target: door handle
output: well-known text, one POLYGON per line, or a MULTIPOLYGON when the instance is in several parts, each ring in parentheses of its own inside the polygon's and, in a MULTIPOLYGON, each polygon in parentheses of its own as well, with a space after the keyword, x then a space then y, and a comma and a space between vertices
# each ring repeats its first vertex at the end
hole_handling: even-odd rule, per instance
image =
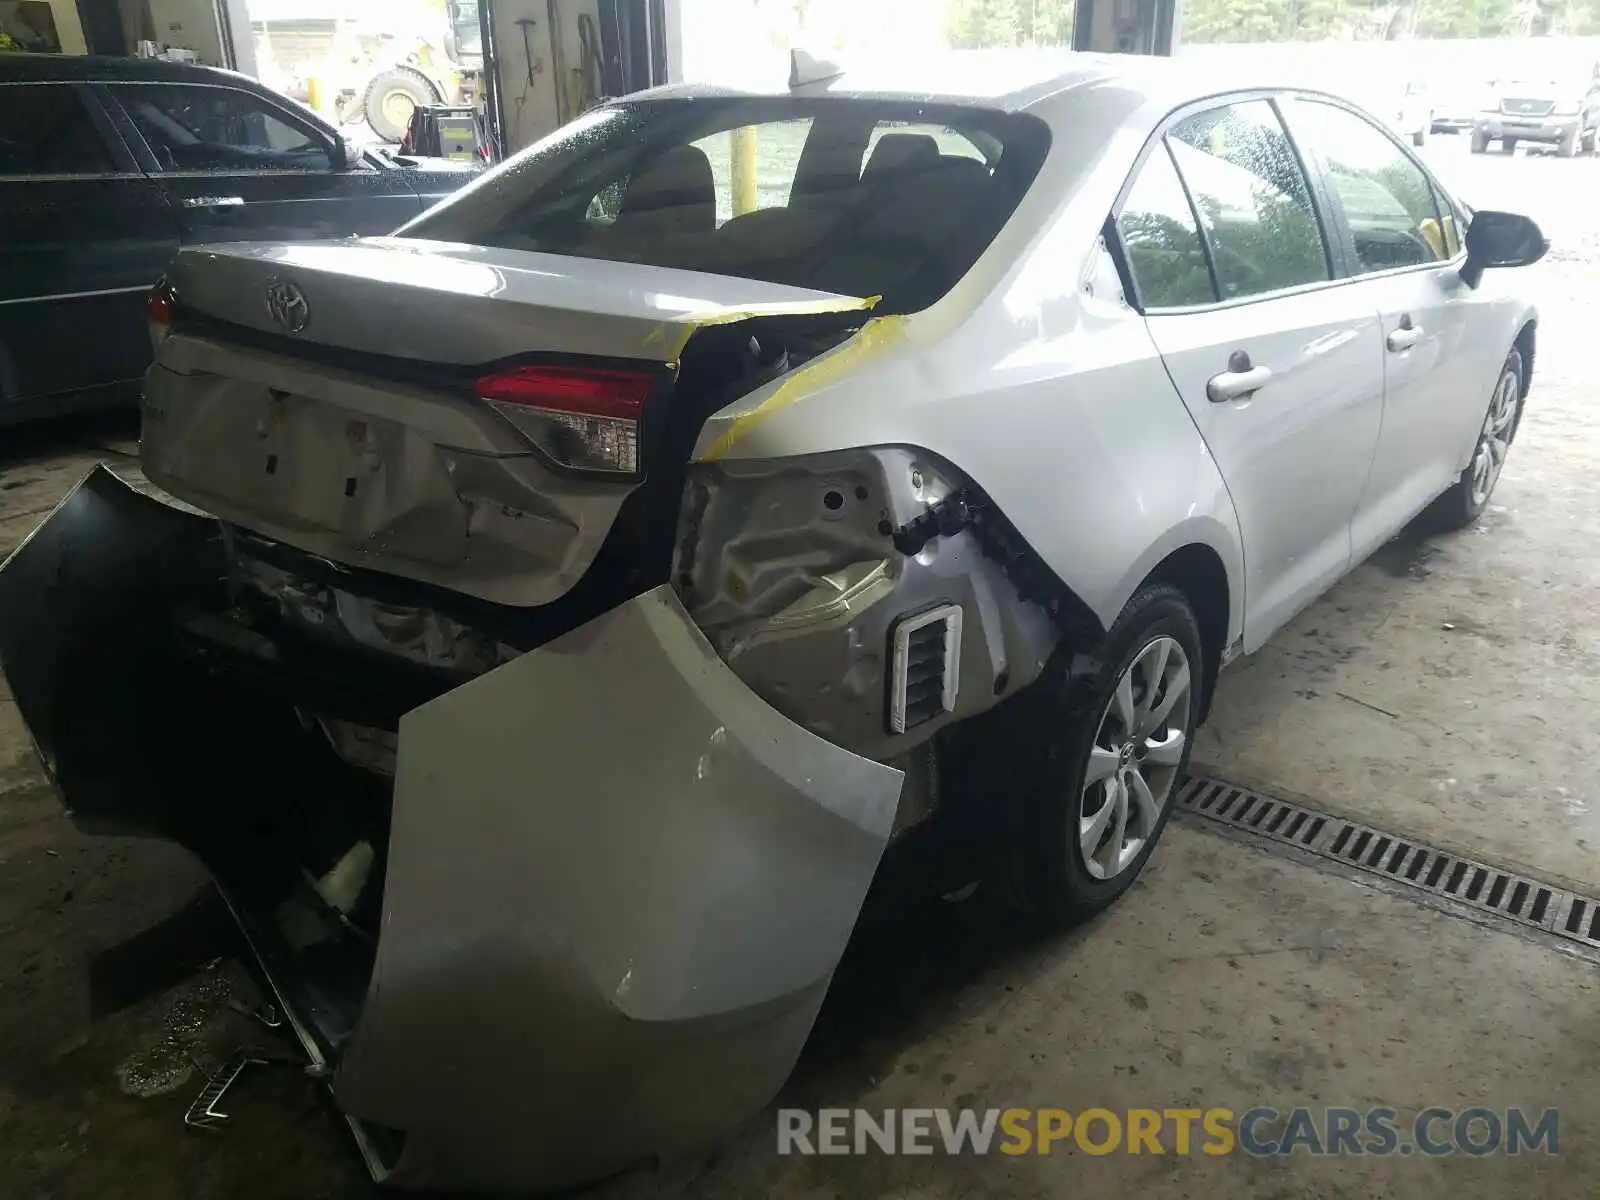
POLYGON ((1262 387, 1271 379, 1272 371, 1264 366, 1253 366, 1247 353, 1243 351, 1236 351, 1229 357, 1228 370, 1212 377, 1207 384, 1207 397, 1213 403, 1223 403, 1249 396, 1262 387))
POLYGON ((1404 352, 1417 344, 1422 335, 1422 330, 1414 325, 1413 319, 1408 312, 1400 316, 1397 328, 1387 335, 1386 343, 1389 350, 1393 352, 1404 352))
POLYGON ((244 205, 244 198, 240 196, 201 195, 182 198, 183 207, 192 208, 224 208, 239 207, 244 205))

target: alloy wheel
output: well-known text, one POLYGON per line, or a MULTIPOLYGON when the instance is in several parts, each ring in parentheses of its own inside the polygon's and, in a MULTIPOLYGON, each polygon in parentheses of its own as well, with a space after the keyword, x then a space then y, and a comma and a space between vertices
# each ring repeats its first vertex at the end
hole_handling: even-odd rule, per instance
POLYGON ((1080 804, 1077 835, 1083 863, 1091 877, 1105 881, 1119 876, 1134 863, 1157 830, 1161 814, 1171 794, 1190 732, 1192 671, 1183 646, 1171 636, 1159 636, 1137 652, 1119 678, 1101 718, 1090 752, 1080 804))
POLYGON ((1475 508, 1486 502, 1496 483, 1507 455, 1516 420, 1520 388, 1520 382, 1515 371, 1504 371, 1496 386, 1475 451, 1471 471, 1471 502, 1475 508))

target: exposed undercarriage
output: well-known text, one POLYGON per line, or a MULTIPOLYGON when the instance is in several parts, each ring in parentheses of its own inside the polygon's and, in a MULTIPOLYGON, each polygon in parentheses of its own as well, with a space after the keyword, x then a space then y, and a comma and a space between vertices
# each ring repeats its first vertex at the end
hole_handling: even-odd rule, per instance
MULTIPOLYGON (((192 850, 213 873, 314 1060, 325 1065, 379 1176, 403 1185, 578 1182, 662 1148, 708 1136, 771 1097, 798 1053, 887 846, 932 826, 949 801, 940 735, 1034 682, 1062 643, 1094 637, 1094 618, 1057 584, 976 487, 946 461, 893 446, 771 461, 664 466, 618 504, 578 583, 553 602, 524 610, 318 553, 348 533, 310 504, 301 536, 284 536, 282 514, 206 516, 133 492, 101 468, 84 482, 0 574, 0 659, 48 767, 83 827, 170 837, 192 850), (562 1106, 481 1081, 513 1060, 520 1076, 568 1082, 562 1106), (711 1052, 738 1058, 692 1106, 667 1099, 711 1052), (620 1104, 631 1119, 597 1138, 590 1116, 620 1104), (515 1131, 531 1120, 557 1132, 531 1149, 515 1131)), ((251 459, 219 468, 200 454, 230 439, 193 435, 256 413, 165 394, 147 411, 144 458, 153 481, 194 505, 251 459)), ((679 375, 712 397, 655 435, 685 457, 701 411, 795 363, 794 346, 773 351, 736 326, 704 331, 679 375), (740 369, 708 368, 704 355, 732 347, 740 369)), ((392 552, 385 495, 413 524, 478 504, 470 497, 408 500, 391 477, 366 537, 392 552)), ((319 399, 322 422, 370 423, 319 399)), ((295 443, 262 447, 273 474, 295 443)), ((516 531, 490 540, 512 555, 516 531)))

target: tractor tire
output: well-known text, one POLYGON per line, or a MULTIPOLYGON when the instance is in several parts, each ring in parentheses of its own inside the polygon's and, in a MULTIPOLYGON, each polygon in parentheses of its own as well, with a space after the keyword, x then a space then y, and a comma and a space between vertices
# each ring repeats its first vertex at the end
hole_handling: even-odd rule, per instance
POLYGON ((398 142, 405 136, 412 109, 421 105, 443 103, 435 87, 422 74, 404 67, 393 67, 374 76, 365 92, 364 107, 368 123, 377 136, 389 142, 398 142))

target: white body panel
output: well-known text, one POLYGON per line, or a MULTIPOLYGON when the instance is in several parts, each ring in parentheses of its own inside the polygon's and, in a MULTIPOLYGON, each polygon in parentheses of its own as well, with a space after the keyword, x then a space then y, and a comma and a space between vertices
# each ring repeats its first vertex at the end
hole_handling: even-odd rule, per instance
POLYGON ((1150 330, 1195 424, 1219 463, 1239 517, 1246 559, 1244 649, 1249 653, 1351 566, 1350 524, 1378 443, 1384 403, 1383 367, 1378 317, 1358 292, 1335 285, 1285 297, 1191 313, 1162 313, 1149 317, 1150 330), (1271 372, 1261 390, 1219 403, 1208 397, 1208 381, 1227 371, 1231 354, 1245 353, 1255 369, 1271 372))
MULTIPOLYGON (((987 492, 1051 568, 1109 625, 1152 568, 1187 543, 1214 549, 1227 570, 1230 596, 1229 645, 1252 649, 1430 503, 1465 464, 1501 361, 1534 310, 1510 296, 1505 276, 1468 289, 1458 278, 1463 257, 1427 270, 1402 269, 1149 322, 1105 294, 1114 272, 1099 260, 1099 234, 1143 147, 1170 113, 1204 92, 1133 87, 1088 71, 1067 87, 1017 103, 1050 124, 1053 144, 1036 184, 972 271, 941 301, 922 312, 870 322, 859 336, 802 370, 736 401, 710 418, 696 445, 697 458, 768 458, 891 442, 921 446, 949 459, 987 492), (1279 377, 1262 399, 1210 414, 1202 389, 1235 348, 1261 347, 1279 377), (1407 306, 1428 310, 1431 329, 1409 355, 1388 354, 1383 340, 1407 306)), ((1142 81, 1149 64, 1128 67, 1142 81)))

